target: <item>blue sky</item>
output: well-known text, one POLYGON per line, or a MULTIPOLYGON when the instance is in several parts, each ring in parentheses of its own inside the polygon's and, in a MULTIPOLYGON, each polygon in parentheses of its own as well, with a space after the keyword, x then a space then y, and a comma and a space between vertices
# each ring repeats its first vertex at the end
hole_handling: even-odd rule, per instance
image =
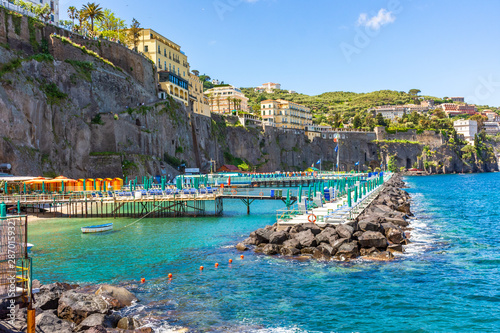
MULTIPOLYGON (((417 87, 423 94, 437 96, 465 96, 467 102, 500 106, 500 21, 498 17, 500 2, 496 0, 467 1, 463 0, 368 0, 349 1, 331 0, 302 1, 298 0, 159 0, 152 1, 109 0, 96 1, 130 23, 134 16, 143 27, 152 28, 180 45, 188 57, 191 68, 239 87, 257 86, 268 81, 281 83, 282 88, 313 95, 331 91, 366 92, 383 89, 407 91, 417 87)), ((61 0, 60 7, 62 19, 67 19, 66 8, 72 4, 78 8, 87 1, 71 1, 61 0)))

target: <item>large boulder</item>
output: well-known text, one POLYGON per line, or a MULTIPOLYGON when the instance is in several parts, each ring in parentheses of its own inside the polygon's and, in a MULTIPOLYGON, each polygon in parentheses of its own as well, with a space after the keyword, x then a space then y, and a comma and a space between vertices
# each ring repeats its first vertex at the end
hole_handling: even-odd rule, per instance
POLYGON ((300 243, 298 240, 293 238, 294 239, 289 239, 283 242, 283 247, 288 247, 300 249, 301 248, 300 243))
POLYGON ((36 326, 36 332, 57 333, 69 333, 73 332, 74 324, 66 320, 59 318, 53 313, 49 311, 45 311, 36 316, 35 320, 36 326))
POLYGON ((394 255, 390 252, 388 251, 385 251, 381 252, 374 252, 369 254, 364 257, 364 259, 367 259, 375 261, 389 261, 394 259, 394 255))
POLYGON ((76 292, 76 291, 71 290, 64 292, 59 300, 59 305, 57 311, 57 316, 63 319, 69 320, 79 324, 86 318, 92 314, 96 313, 107 314, 109 313, 111 308, 101 296, 76 292))
POLYGON ((294 256, 300 254, 301 252, 300 250, 294 247, 287 247, 283 246, 280 251, 281 254, 285 256, 294 256))
POLYGON ((398 244, 402 243, 404 239, 404 235, 402 231, 398 228, 389 228, 386 232, 385 234, 387 238, 388 241, 393 244, 398 244))
POLYGON ((383 234, 379 232, 373 231, 368 231, 364 233, 358 238, 359 244, 360 242, 361 247, 368 248, 374 247, 377 248, 386 248, 387 246, 387 240, 383 234))
POLYGON ((121 318, 118 314, 113 314, 108 316, 98 313, 96 313, 91 315, 86 318, 76 327, 76 331, 80 331, 87 330, 93 327, 100 326, 106 328, 115 328, 121 318))
POLYGON ((265 228, 260 228, 255 231, 255 237, 259 243, 269 243, 269 239, 273 231, 265 228))
POLYGON ((367 218, 358 222, 359 229, 362 231, 379 231, 380 229, 380 223, 376 220, 378 219, 371 218, 367 218))
POLYGON ((320 234, 316 235, 316 240, 318 244, 323 243, 329 243, 331 238, 338 238, 338 236, 335 229, 333 228, 325 228, 320 234))
POLYGON ((345 224, 339 224, 336 228, 336 232, 339 236, 341 238, 345 238, 349 239, 351 238, 354 231, 354 229, 352 226, 345 224))
POLYGON ((336 255, 339 259, 343 260, 355 258, 359 255, 358 246, 357 242, 355 241, 351 241, 353 242, 347 242, 341 245, 338 250, 337 249, 336 255))
POLYGON ((336 240, 335 239, 332 243, 331 241, 330 244, 334 250, 335 251, 337 251, 340 247, 341 246, 349 240, 346 238, 341 238, 336 240))
POLYGON ((259 243, 256 238, 255 233, 253 238, 252 236, 245 239, 242 243, 244 245, 258 245, 259 243))
POLYGON ((267 244, 263 247, 262 252, 263 253, 267 255, 272 255, 279 254, 280 252, 280 246, 279 246, 275 244, 267 244))
POLYGON ((58 308, 60 296, 66 291, 74 289, 78 286, 65 283, 61 283, 57 282, 50 284, 40 286, 40 291, 36 295, 35 299, 37 303, 34 303, 36 312, 42 312, 39 310, 55 310, 58 308))
POLYGON ((305 231, 299 232, 300 233, 296 234, 294 238, 299 241, 301 247, 314 247, 318 244, 313 233, 310 229, 305 231))
POLYGON ((240 251, 244 251, 248 250, 248 247, 242 242, 241 242, 236 245, 236 249, 240 251))
POLYGON ((377 248, 373 247, 369 248, 361 248, 360 250, 360 254, 361 256, 365 256, 373 253, 377 253, 380 252, 377 248))
POLYGON ((313 254, 316 249, 315 247, 306 247, 301 249, 301 254, 313 254))
POLYGON ((269 241, 270 242, 268 243, 281 245, 285 241, 288 239, 288 234, 284 231, 276 231, 278 232, 273 232, 270 236, 269 241))
POLYGON ((97 291, 96 290, 96 295, 100 295, 111 307, 115 309, 119 309, 124 307, 129 306, 134 302, 138 301, 134 294, 122 287, 107 285, 101 285, 97 291))
POLYGON ((85 333, 108 333, 109 331, 104 327, 100 325, 96 326, 95 326, 88 329, 85 333))
POLYGON ((336 249, 332 248, 334 247, 330 245, 325 243, 322 243, 316 248, 321 251, 325 257, 331 257, 335 255, 336 253, 336 249))
POLYGON ((395 224, 397 226, 402 227, 406 227, 410 224, 402 217, 398 217, 394 216, 396 217, 383 217, 383 220, 380 222, 384 223, 387 222, 395 224))
POLYGON ((143 325, 140 322, 134 318, 130 317, 122 317, 124 318, 120 319, 117 325, 117 328, 121 329, 130 330, 134 330, 138 328, 143 325))
POLYGON ((317 224, 311 223, 305 223, 301 225, 303 226, 302 227, 303 231, 309 230, 315 235, 319 235, 317 234, 321 233, 321 228, 316 225, 317 224))

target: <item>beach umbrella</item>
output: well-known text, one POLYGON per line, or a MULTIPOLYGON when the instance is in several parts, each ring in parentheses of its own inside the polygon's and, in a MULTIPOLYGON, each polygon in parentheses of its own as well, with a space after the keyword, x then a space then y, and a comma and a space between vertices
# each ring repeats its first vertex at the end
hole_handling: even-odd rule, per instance
POLYGON ((299 188, 298 198, 298 202, 300 203, 302 198, 302 185, 300 185, 299 188))
POLYGON ((361 195, 358 195, 358 191, 359 187, 357 186, 355 186, 354 193, 354 202, 357 202, 358 201, 358 197, 361 195))
POLYGON ((363 196, 366 196, 366 183, 364 183, 363 186, 363 196))
POLYGON ((24 189, 23 193, 24 192, 25 195, 27 191, 26 190, 26 183, 24 183, 24 187, 23 185, 24 189))
POLYGON ((83 191, 86 191, 86 179, 83 179, 83 191))
POLYGON ((45 182, 42 182, 42 193, 45 193, 45 182))
POLYGON ((288 210, 290 206, 290 189, 288 189, 287 192, 286 202, 285 202, 288 210))
POLYGON ((96 181, 97 180, 93 179, 93 189, 95 192, 96 188, 96 181))
POLYGON ((124 183, 127 184, 128 182, 128 176, 126 176, 125 179, 124 183))
POLYGON ((5 194, 8 194, 8 189, 7 182, 5 182, 4 190, 5 194))
POLYGON ((161 181, 161 190, 164 191, 165 189, 165 180, 162 176, 161 181))
POLYGON ((349 187, 347 190, 347 201, 348 207, 352 207, 351 197, 351 193, 349 187))
POLYGON ((311 200, 312 196, 311 197, 312 193, 312 186, 309 186, 308 196, 308 200, 311 200))
POLYGON ((17 212, 19 216, 21 211, 20 205, 20 201, 18 199, 17 204, 17 212))
POLYGON ((65 189, 64 185, 64 181, 61 181, 61 192, 64 193, 65 189))

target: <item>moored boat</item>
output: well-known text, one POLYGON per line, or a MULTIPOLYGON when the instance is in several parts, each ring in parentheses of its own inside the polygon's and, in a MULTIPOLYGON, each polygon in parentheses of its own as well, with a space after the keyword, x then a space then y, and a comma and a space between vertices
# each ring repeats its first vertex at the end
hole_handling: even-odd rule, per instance
POLYGON ((94 233, 108 231, 113 229, 113 223, 107 223, 109 224, 105 224, 92 226, 81 227, 82 234, 83 233, 94 233))

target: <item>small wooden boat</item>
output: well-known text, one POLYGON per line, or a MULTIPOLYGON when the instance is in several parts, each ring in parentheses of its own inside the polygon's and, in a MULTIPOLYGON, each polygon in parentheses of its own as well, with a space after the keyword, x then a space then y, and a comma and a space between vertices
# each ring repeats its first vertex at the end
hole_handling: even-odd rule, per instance
POLYGON ((27 249, 29 252, 34 245, 30 243, 25 244, 27 245, 27 249))
POLYGON ((108 231, 113 229, 113 223, 109 223, 107 224, 98 225, 92 226, 82 227, 81 229, 82 233, 92 233, 103 232, 108 231))

